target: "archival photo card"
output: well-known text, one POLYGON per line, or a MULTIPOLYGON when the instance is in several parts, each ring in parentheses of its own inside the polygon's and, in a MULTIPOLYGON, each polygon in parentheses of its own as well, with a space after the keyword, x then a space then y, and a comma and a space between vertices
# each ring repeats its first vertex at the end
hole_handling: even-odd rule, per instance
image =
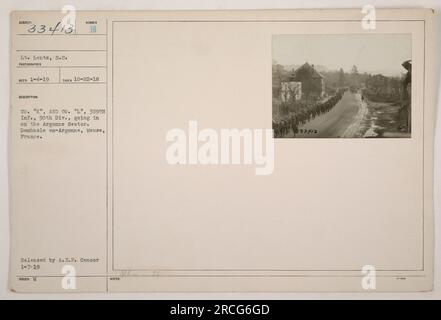
POLYGON ((390 9, 377 11, 375 29, 364 29, 360 10, 165 11, 76 11, 75 25, 63 23, 66 13, 55 11, 19 11, 11 13, 10 84, 10 215, 11 219, 10 288, 16 292, 342 292, 427 291, 433 288, 434 243, 433 238, 433 150, 437 65, 434 13, 430 10, 390 9))

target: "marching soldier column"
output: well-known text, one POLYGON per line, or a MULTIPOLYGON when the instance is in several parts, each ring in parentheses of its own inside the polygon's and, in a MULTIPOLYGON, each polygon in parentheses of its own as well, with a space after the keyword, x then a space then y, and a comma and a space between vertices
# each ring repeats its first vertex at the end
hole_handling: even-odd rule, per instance
POLYGON ((302 106, 299 111, 292 112, 285 118, 278 121, 273 120, 274 138, 281 138, 285 136, 292 130, 294 137, 299 131, 299 126, 303 125, 312 120, 316 117, 321 115, 329 111, 339 102, 343 95, 346 89, 339 89, 336 94, 324 102, 315 104, 311 106, 302 106))

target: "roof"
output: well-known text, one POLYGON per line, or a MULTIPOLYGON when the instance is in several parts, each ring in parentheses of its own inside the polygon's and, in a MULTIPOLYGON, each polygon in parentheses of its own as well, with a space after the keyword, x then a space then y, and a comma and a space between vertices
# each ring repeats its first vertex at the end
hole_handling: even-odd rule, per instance
POLYGON ((304 79, 306 77, 319 79, 323 79, 325 77, 319 73, 314 67, 314 66, 306 62, 301 66, 294 71, 290 77, 290 80, 293 81, 304 79))

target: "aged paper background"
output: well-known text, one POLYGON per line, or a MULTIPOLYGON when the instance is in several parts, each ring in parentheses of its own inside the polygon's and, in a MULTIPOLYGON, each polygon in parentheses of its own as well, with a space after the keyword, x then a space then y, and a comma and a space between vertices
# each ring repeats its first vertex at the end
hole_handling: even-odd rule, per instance
MULTIPOLYGON (((432 263, 431 246, 425 243, 427 252, 423 252, 423 219, 414 213, 423 207, 423 185, 422 166, 426 160, 430 172, 430 123, 425 125, 429 160, 420 152, 423 141, 422 83, 415 83, 413 95, 413 134, 411 140, 277 141, 275 172, 271 177, 255 177, 250 168, 175 168, 166 166, 163 157, 165 131, 170 127, 185 127, 186 121, 195 119, 205 127, 270 127, 270 35, 274 33, 339 33, 356 32, 357 23, 307 24, 295 25, 279 22, 261 27, 261 23, 211 23, 201 29, 188 24, 178 27, 165 23, 113 23, 113 27, 112 64, 113 92, 107 96, 112 101, 113 147, 102 148, 103 137, 70 141, 67 149, 63 138, 42 150, 34 149, 33 164, 45 163, 46 170, 22 172, 20 161, 27 166, 28 160, 23 156, 14 158, 12 168, 29 178, 60 186, 69 197, 53 197, 54 189, 41 186, 39 191, 21 179, 11 186, 23 192, 29 189, 28 201, 12 200, 19 212, 44 210, 45 215, 33 218, 22 214, 15 218, 30 242, 20 241, 15 249, 25 256, 35 254, 35 248, 53 246, 53 237, 62 231, 64 244, 58 243, 51 253, 63 255, 66 247, 73 249, 70 254, 93 256, 109 244, 95 239, 106 239, 108 229, 94 213, 105 211, 105 178, 110 173, 101 169, 107 154, 115 155, 110 163, 115 205, 111 210, 116 241, 112 241, 111 261, 115 270, 147 269, 155 273, 163 266, 167 269, 255 269, 267 270, 258 276, 274 274, 274 269, 287 270, 291 276, 302 270, 320 270, 326 265, 337 277, 341 271, 356 274, 367 257, 385 276, 406 274, 409 269, 419 277, 424 266, 432 263), (202 81, 190 83, 169 75, 207 74, 209 65, 217 76, 208 84, 202 81), (210 53, 205 66, 192 65, 206 39, 217 38, 217 48, 202 48, 210 53), (184 204, 192 216, 190 220, 164 216, 171 207, 184 204), (166 99, 147 90, 159 83, 173 84, 174 94, 166 99), (154 67, 163 57, 161 53, 164 45, 170 55, 166 59, 186 63, 165 63, 160 70, 154 67), (203 238, 168 238, 162 227, 173 235, 198 234, 203 238), (189 59, 178 50, 186 45, 195 46, 189 59), (223 237, 213 237, 210 229, 214 224, 223 237), (61 152, 70 159, 61 163, 55 158, 61 152), (292 169, 313 166, 315 171, 295 171, 292 169), (219 60, 232 68, 221 68, 212 62, 219 60), (170 184, 167 178, 178 175, 183 178, 170 184), (58 215, 61 208, 73 210, 71 214, 58 215), (241 56, 242 50, 255 52, 255 56, 241 56), (174 198, 167 198, 162 191, 165 187, 174 198), (186 249, 180 260, 172 259, 183 251, 181 245, 186 249), (147 141, 140 131, 156 138, 147 141), (205 195, 194 198, 183 191, 205 195), (68 185, 72 178, 82 186, 68 185), (348 237, 358 244, 356 248, 347 241, 348 237), (262 260, 261 252, 273 255, 262 260), (189 94, 197 85, 197 96, 189 94), (315 201, 315 195, 321 195, 323 201, 315 201), (228 202, 218 194, 228 194, 228 202), (171 32, 182 36, 168 38, 171 32), (384 183, 378 185, 376 179, 384 179, 384 183), (248 77, 255 73, 267 76, 248 77), (85 159, 89 168, 81 167, 85 159), (59 174, 52 178, 53 169, 59 174), (320 160, 328 156, 326 164, 320 160), (371 154, 382 155, 371 159, 371 154), (166 247, 168 255, 161 254, 166 247), (256 202, 256 198, 268 200, 256 202)), ((270 290, 356 290, 352 281, 321 280, 313 284, 296 279, 288 280, 241 281, 243 290, 261 291, 270 290)), ((185 290, 195 284, 201 290, 232 290, 236 280, 179 282, 167 280, 160 284, 128 277, 124 287, 115 283, 115 290, 144 290, 152 289, 185 290)), ((423 79, 423 27, 417 22, 397 22, 393 24, 379 22, 377 32, 408 32, 412 34, 414 78, 423 79)), ((79 274, 96 274, 109 267, 107 262, 79 267, 79 274)), ((409 287, 386 280, 384 290, 413 290, 409 287)), ((102 278, 84 284, 86 290, 102 287, 102 278)), ((87 103, 97 96, 94 90, 88 95, 74 98, 87 103)), ((41 281, 44 289, 54 290, 50 282, 41 281)), ((13 150, 19 154, 26 151, 13 143, 13 150)), ((415 289, 429 289, 430 275, 428 282, 415 289)), ((432 110, 425 114, 430 119, 432 110)), ((195 20, 202 14, 193 14, 195 20)), ((430 182, 431 171, 426 180, 430 182)))

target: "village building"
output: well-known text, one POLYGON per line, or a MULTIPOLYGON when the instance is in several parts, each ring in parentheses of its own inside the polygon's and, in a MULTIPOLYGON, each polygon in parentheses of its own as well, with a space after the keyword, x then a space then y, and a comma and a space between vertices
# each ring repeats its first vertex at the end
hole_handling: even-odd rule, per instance
POLYGON ((325 88, 324 77, 315 69, 313 64, 309 65, 307 62, 301 66, 294 71, 288 78, 288 82, 300 83, 301 93, 300 95, 302 99, 307 99, 305 100, 314 99, 318 99, 322 98, 325 94, 325 88))
POLYGON ((285 81, 287 82, 281 82, 281 100, 284 102, 288 102, 293 99, 297 100, 301 99, 302 93, 302 89, 301 82, 292 82, 294 81, 289 82, 285 81))

